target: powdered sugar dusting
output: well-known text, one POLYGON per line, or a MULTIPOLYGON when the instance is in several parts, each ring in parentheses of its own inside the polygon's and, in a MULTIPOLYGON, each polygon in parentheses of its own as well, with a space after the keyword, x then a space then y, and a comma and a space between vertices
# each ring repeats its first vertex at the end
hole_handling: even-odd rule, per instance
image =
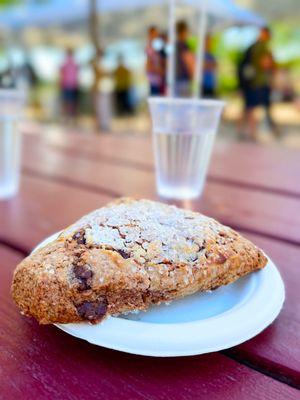
POLYGON ((213 235, 226 228, 215 221, 203 215, 171 206, 147 200, 136 201, 133 200, 101 208, 84 217, 65 231, 64 236, 71 235, 79 229, 85 228, 85 239, 87 244, 109 247, 113 249, 125 251, 138 262, 150 261, 154 264, 170 262, 177 263, 193 262, 197 260, 203 248, 204 239, 207 241, 213 235))

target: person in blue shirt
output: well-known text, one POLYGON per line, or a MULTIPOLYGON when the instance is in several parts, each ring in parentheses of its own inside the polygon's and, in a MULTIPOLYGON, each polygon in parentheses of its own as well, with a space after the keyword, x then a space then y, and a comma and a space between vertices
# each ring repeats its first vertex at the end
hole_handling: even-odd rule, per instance
POLYGON ((211 51, 211 36, 207 34, 205 41, 205 50, 203 70, 202 93, 203 97, 213 98, 216 97, 216 81, 217 63, 215 58, 211 51))

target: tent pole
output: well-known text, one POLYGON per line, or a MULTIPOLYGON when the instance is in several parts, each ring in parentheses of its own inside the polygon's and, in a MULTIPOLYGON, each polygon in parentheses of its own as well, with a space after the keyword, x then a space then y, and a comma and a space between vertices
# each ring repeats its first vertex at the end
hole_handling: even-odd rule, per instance
POLYGON ((169 14, 168 37, 168 43, 169 43, 167 55, 167 96, 171 97, 174 96, 175 74, 175 54, 176 50, 175 41, 175 24, 176 20, 175 15, 175 0, 169 0, 169 14))
POLYGON ((195 98, 202 97, 202 91, 203 71, 204 67, 205 47, 205 38, 207 31, 207 18, 208 20, 207 11, 207 0, 202 0, 200 9, 199 13, 198 36, 198 41, 196 57, 195 75, 194 82, 193 90, 193 94, 195 98))

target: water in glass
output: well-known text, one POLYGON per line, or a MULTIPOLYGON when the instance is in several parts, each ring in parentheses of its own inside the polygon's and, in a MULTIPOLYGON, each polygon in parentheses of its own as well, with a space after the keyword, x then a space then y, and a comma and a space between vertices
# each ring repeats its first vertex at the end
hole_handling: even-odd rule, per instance
POLYGON ((214 140, 215 132, 206 132, 202 136, 201 134, 169 133, 157 133, 153 135, 154 140, 156 163, 156 177, 158 193, 163 197, 183 199, 184 198, 195 198, 201 193, 203 188, 214 140))
POLYGON ((13 195, 17 192, 19 183, 20 167, 20 134, 17 128, 17 120, 14 118, 7 118, 0 115, 0 199, 9 197, 13 195))

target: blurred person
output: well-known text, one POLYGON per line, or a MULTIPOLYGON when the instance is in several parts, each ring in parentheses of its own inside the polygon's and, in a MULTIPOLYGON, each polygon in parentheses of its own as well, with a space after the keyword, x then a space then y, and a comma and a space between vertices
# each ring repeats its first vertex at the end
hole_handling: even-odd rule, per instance
POLYGON ((24 63, 20 68, 18 72, 18 85, 22 90, 29 91, 30 89, 30 95, 28 98, 28 104, 37 112, 41 112, 41 107, 42 107, 40 95, 37 89, 39 82, 39 78, 35 68, 29 56, 25 54, 25 58, 24 63))
POLYGON ((66 57, 60 71, 60 86, 62 95, 63 107, 65 115, 69 117, 75 117, 77 113, 78 101, 78 91, 79 87, 78 76, 79 70, 78 66, 75 61, 72 49, 68 49, 66 57))
POLYGON ((161 95, 163 70, 162 65, 162 60, 161 56, 159 52, 155 47, 155 42, 159 37, 159 32, 158 28, 154 25, 153 25, 148 28, 148 36, 146 48, 146 71, 148 79, 150 95, 153 96, 161 95))
POLYGON ((132 77, 131 71, 125 66, 124 61, 122 56, 118 56, 118 64, 116 69, 114 70, 113 75, 115 87, 115 93, 117 112, 122 115, 123 114, 129 114, 133 113, 133 107, 131 101, 132 77))
POLYGON ((254 66, 256 70, 255 80, 254 85, 259 89, 261 105, 264 107, 266 114, 267 122, 271 130, 275 136, 279 135, 278 128, 274 121, 272 117, 271 111, 272 99, 272 88, 274 75, 276 71, 276 64, 272 53, 269 46, 272 36, 270 28, 266 27, 261 29, 259 37, 256 43, 253 45, 252 54, 254 66))
POLYGON ((95 127, 97 131, 110 131, 111 127, 113 107, 113 101, 111 87, 111 80, 112 76, 111 72, 106 70, 103 64, 103 58, 106 50, 103 48, 97 48, 91 60, 91 66, 93 70, 92 95, 93 107, 95 115, 95 127))
POLYGON ((16 78, 14 69, 11 66, 0 72, 0 88, 15 88, 16 86, 16 78))
POLYGON ((38 77, 36 73, 35 69, 32 64, 28 58, 26 58, 24 63, 22 67, 22 72, 26 79, 29 87, 32 88, 36 87, 36 86, 38 82, 38 77))
POLYGON ((272 80, 276 69, 276 65, 271 51, 269 47, 271 36, 271 31, 267 26, 260 30, 258 40, 247 49, 238 68, 239 86, 244 99, 244 111, 240 128, 245 124, 250 138, 256 141, 257 137, 257 121, 255 115, 255 111, 258 106, 263 106, 266 112, 266 116, 267 122, 274 135, 278 136, 278 129, 271 115, 271 106, 272 80))
POLYGON ((216 59, 211 50, 212 46, 211 36, 207 35, 205 39, 205 50, 204 57, 203 74, 202 89, 202 93, 203 97, 213 98, 216 97, 216 82, 217 64, 216 59))
POLYGON ((189 28, 187 23, 183 20, 179 20, 176 25, 176 79, 175 92, 176 96, 181 97, 187 97, 191 95, 191 85, 194 74, 195 64, 195 57, 193 53, 190 49, 187 42, 189 35, 189 28))
POLYGON ((34 68, 30 61, 28 57, 25 56, 25 58, 24 62, 20 67, 16 68, 16 86, 21 89, 26 91, 30 89, 34 89, 37 85, 38 81, 38 78, 34 68))
POLYGON ((107 76, 107 72, 103 69, 102 62, 102 60, 104 56, 104 49, 100 48, 102 49, 97 49, 95 50, 95 54, 91 60, 90 62, 93 72, 94 77, 93 75, 92 91, 94 94, 99 92, 100 87, 100 83, 103 78, 107 76))
POLYGON ((162 95, 166 95, 167 89, 167 53, 168 39, 168 35, 166 31, 162 32, 161 32, 160 36, 161 42, 161 48, 159 52, 161 59, 161 67, 162 71, 161 78, 161 89, 160 91, 162 95))

